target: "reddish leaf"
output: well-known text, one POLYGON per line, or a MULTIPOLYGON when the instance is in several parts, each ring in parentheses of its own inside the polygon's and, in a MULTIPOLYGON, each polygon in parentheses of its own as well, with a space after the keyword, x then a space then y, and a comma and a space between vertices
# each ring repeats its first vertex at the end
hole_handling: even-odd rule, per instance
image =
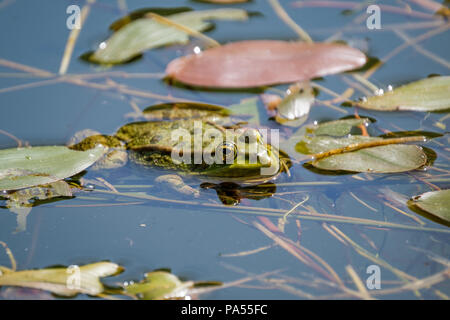
POLYGON ((291 42, 271 40, 252 40, 227 44, 220 47, 209 49, 199 54, 186 56, 173 60, 167 67, 166 72, 168 76, 186 84, 205 87, 230 88, 244 88, 308 80, 314 78, 358 68, 365 64, 366 58, 364 54, 358 50, 345 45, 332 43, 317 43, 311 44, 299 42, 291 42))

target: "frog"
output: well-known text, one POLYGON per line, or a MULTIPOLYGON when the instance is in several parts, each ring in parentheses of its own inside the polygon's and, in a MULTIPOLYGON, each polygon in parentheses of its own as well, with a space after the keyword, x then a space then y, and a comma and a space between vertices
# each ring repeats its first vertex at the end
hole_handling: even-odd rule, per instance
POLYGON ((226 107, 210 104, 190 102, 173 102, 153 105, 143 110, 140 121, 133 121, 122 126, 112 135, 104 135, 90 131, 81 141, 71 143, 69 147, 76 150, 87 150, 100 143, 108 148, 106 155, 95 164, 95 169, 109 169, 121 167, 129 161, 135 165, 150 168, 158 168, 165 172, 156 179, 157 184, 167 184, 176 191, 196 197, 200 196, 199 190, 183 183, 189 177, 200 181, 200 189, 206 190, 211 189, 216 191, 222 203, 229 205, 238 204, 242 198, 260 199, 271 196, 277 190, 272 182, 291 165, 287 155, 266 141, 259 128, 253 127, 226 107))

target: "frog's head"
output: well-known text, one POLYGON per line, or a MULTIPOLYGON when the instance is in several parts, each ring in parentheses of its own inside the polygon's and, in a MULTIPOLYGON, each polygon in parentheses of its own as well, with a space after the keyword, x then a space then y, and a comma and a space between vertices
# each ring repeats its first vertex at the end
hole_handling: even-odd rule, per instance
POLYGON ((261 134, 258 130, 250 128, 227 131, 223 139, 214 145, 214 150, 211 154, 215 160, 202 170, 201 174, 210 178, 216 178, 221 181, 225 181, 253 183, 268 181, 281 172, 281 166, 279 152, 276 148, 265 142, 261 134))

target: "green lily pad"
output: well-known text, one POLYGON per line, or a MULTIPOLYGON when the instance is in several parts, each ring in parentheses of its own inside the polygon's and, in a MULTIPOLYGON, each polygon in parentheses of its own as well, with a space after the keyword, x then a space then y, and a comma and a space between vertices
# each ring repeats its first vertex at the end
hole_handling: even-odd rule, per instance
POLYGON ((361 118, 359 119, 355 118, 350 119, 343 119, 331 121, 324 122, 317 125, 313 127, 309 128, 308 132, 317 135, 326 135, 333 136, 337 137, 346 135, 350 133, 353 128, 358 126, 362 124, 366 125, 366 124, 370 123, 370 120, 366 118, 361 118))
POLYGON ((194 283, 191 281, 183 282, 177 277, 169 272, 163 271, 155 271, 145 274, 145 279, 138 283, 131 284, 125 287, 127 293, 135 295, 144 300, 159 300, 183 298, 188 294, 189 289, 193 287, 194 283))
POLYGON ((355 103, 362 108, 384 111, 406 110, 415 111, 438 111, 450 109, 450 76, 439 76, 437 77, 432 77, 410 83, 394 89, 393 91, 389 91, 381 95, 368 97, 365 101, 355 103))
POLYGON ((86 151, 75 151, 63 146, 48 146, 21 148, 15 148, 0 150, 0 180, 0 190, 14 190, 41 185, 49 184, 56 181, 61 180, 74 175, 84 170, 98 160, 103 154, 105 150, 104 146, 99 145, 93 149, 86 151))
POLYGON ((422 210, 450 223, 450 189, 446 189, 448 190, 443 190, 428 192, 422 194, 413 198, 412 201, 413 204, 422 210))
MULTIPOLYGON (((89 61, 104 64, 115 64, 129 61, 143 52, 150 49, 173 44, 186 44, 189 40, 189 35, 183 31, 172 26, 166 25, 149 18, 141 18, 133 21, 123 26, 99 47, 88 59, 89 61)), ((218 9, 214 10, 191 11, 173 14, 166 17, 176 23, 187 27, 193 30, 200 32, 204 31, 210 28, 212 24, 205 20, 246 20, 248 16, 246 11, 241 9, 218 9)))
POLYGON ((72 296, 81 293, 92 295, 97 295, 103 292, 104 288, 99 278, 114 275, 122 270, 120 266, 114 263, 108 262, 99 262, 78 267, 74 266, 67 268, 48 268, 36 270, 10 271, 6 272, 4 269, 0 277, 0 286, 15 286, 39 289, 49 291, 58 295, 65 296, 72 296))

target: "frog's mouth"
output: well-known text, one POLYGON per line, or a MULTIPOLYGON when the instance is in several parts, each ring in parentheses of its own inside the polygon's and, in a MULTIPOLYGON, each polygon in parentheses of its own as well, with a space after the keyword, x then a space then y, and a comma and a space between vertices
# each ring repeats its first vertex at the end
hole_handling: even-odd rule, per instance
POLYGON ((246 161, 236 161, 231 164, 226 164, 213 166, 206 170, 201 175, 203 178, 209 181, 214 180, 222 182, 239 182, 242 184, 252 184, 263 183, 275 179, 282 171, 283 166, 281 163, 282 160, 279 154, 279 150, 270 145, 266 145, 266 156, 263 161, 258 161, 255 163, 249 163, 248 158, 248 153, 246 156, 246 161))

